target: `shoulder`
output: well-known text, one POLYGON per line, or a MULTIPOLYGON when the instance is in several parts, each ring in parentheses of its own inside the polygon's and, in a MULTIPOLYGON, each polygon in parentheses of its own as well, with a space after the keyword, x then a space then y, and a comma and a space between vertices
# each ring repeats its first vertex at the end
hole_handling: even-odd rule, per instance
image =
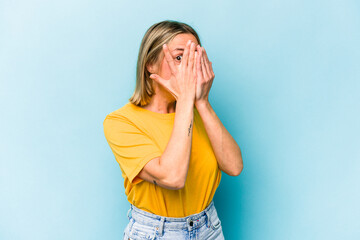
POLYGON ((129 114, 131 110, 131 103, 129 102, 127 103, 120 108, 106 115, 105 120, 109 118, 120 118, 124 117, 126 118, 129 114))
POLYGON ((106 139, 110 142, 120 144, 118 143, 124 144, 132 139, 136 141, 143 132, 142 125, 140 124, 138 119, 141 118, 141 112, 139 112, 138 107, 129 102, 120 108, 108 114, 105 118, 103 122, 103 129, 106 139))
POLYGON ((133 125, 131 119, 132 112, 132 108, 131 104, 133 103, 128 102, 120 108, 106 115, 105 119, 103 121, 103 125, 105 132, 110 129, 113 130, 117 128, 122 128, 122 129, 130 127, 133 125))
POLYGON ((136 122, 136 119, 140 117, 141 113, 141 111, 139 111, 139 107, 138 107, 130 102, 128 102, 120 108, 106 115, 105 119, 104 120, 104 125, 107 120, 115 120, 125 122, 132 123, 136 122))

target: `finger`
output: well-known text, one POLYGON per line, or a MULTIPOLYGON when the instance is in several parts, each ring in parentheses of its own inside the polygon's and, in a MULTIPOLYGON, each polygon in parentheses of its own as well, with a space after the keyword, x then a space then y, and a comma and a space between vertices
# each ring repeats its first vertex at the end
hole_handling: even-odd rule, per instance
POLYGON ((196 50, 197 47, 195 47, 195 52, 193 53, 195 53, 194 57, 193 72, 193 76, 197 77, 196 76, 197 66, 198 52, 196 50))
POLYGON ((150 77, 152 79, 156 82, 164 87, 173 95, 175 96, 173 97, 177 97, 177 93, 175 91, 171 86, 170 81, 168 80, 163 79, 163 78, 156 74, 151 74, 150 77))
POLYGON ((211 74, 210 69, 209 64, 210 66, 209 62, 206 52, 206 50, 202 47, 204 58, 204 63, 207 73, 207 74, 210 78, 211 74))
POLYGON ((212 76, 215 77, 214 70, 213 72, 212 62, 210 62, 210 68, 212 76))
POLYGON ((189 54, 191 40, 189 40, 186 45, 182 59, 181 63, 182 67, 182 69, 185 69, 187 67, 189 54))
POLYGON ((202 51, 200 46, 198 44, 197 49, 197 53, 198 53, 196 61, 196 62, 197 78, 199 79, 203 78, 203 76, 201 68, 201 63, 202 51))
POLYGON ((150 77, 151 79, 164 86, 170 81, 164 79, 158 75, 156 74, 151 74, 150 77))
POLYGON ((205 58, 207 61, 205 63, 207 62, 208 70, 208 72, 210 76, 214 76, 212 65, 212 63, 209 59, 207 55, 205 48, 204 50, 205 58))
POLYGON ((195 48, 195 44, 193 41, 190 46, 190 51, 188 63, 188 67, 189 71, 193 71, 194 64, 195 48))
POLYGON ((168 47, 167 44, 165 44, 163 45, 163 49, 165 57, 165 58, 167 62, 170 67, 171 72, 174 74, 178 71, 177 70, 175 66, 174 61, 171 55, 168 47))
POLYGON ((208 79, 208 75, 207 70, 205 65, 204 54, 203 49, 202 51, 201 64, 201 68, 203 76, 204 79, 208 79))
POLYGON ((202 48, 204 55, 205 59, 208 63, 211 61, 209 61, 207 53, 204 47, 202 47, 202 48))

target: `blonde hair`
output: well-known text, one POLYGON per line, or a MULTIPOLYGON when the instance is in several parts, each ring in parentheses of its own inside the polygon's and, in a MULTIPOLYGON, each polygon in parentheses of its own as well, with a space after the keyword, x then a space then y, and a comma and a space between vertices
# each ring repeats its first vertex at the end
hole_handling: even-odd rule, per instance
POLYGON ((158 62, 160 54, 162 53, 162 45, 166 43, 167 45, 177 34, 188 33, 194 35, 198 42, 201 47, 200 39, 198 35, 194 29, 187 24, 178 21, 170 20, 166 20, 152 25, 146 32, 142 40, 139 51, 138 56, 136 71, 136 85, 135 90, 132 96, 129 100, 132 103, 138 106, 143 106, 148 104, 150 100, 154 93, 153 84, 153 80, 149 77, 150 75, 146 67, 149 64, 154 64, 158 62))

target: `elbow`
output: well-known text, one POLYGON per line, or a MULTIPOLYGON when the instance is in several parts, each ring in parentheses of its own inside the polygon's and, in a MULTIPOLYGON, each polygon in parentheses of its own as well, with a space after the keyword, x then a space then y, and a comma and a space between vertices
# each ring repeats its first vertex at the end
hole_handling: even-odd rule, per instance
POLYGON ((174 181, 173 183, 173 187, 175 190, 179 190, 185 187, 185 181, 183 180, 177 180, 179 181, 174 181))
POLYGON ((236 176, 240 175, 243 170, 243 165, 242 163, 238 171, 236 176))
POLYGON ((178 173, 167 174, 167 181, 165 182, 168 182, 171 189, 174 190, 179 190, 185 187, 185 179, 178 176, 178 173))
POLYGON ((229 162, 232 162, 234 164, 231 168, 231 171, 229 168, 229 175, 232 176, 239 176, 241 173, 243 169, 243 161, 240 150, 239 148, 239 154, 237 154, 235 158, 235 156, 233 156, 234 158, 229 162))
POLYGON ((233 176, 239 176, 241 173, 243 169, 243 164, 241 164, 240 167, 236 168, 236 170, 230 175, 233 176))
POLYGON ((169 170, 165 170, 164 169, 163 174, 164 172, 162 181, 164 184, 162 185, 166 185, 168 189, 175 190, 179 190, 183 188, 184 188, 185 184, 186 177, 179 176, 179 172, 174 170, 175 169, 171 169, 169 170))
POLYGON ((240 154, 240 159, 238 163, 239 163, 238 167, 236 169, 234 177, 235 176, 239 176, 240 175, 242 171, 244 166, 243 165, 243 161, 241 156, 240 154))

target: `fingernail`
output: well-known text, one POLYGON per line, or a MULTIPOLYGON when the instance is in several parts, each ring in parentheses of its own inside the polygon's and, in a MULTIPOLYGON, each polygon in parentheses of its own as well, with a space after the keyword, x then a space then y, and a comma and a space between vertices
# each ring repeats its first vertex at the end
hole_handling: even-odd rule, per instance
POLYGON ((189 45, 191 41, 192 40, 188 40, 187 45, 189 45))

